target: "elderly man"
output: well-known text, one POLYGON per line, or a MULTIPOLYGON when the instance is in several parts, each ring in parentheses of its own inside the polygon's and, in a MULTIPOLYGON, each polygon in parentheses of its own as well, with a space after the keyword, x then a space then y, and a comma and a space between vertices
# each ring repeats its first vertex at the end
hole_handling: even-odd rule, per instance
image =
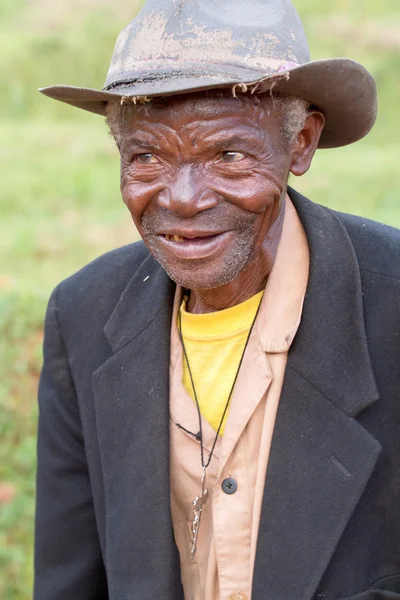
POLYGON ((43 90, 45 95, 106 116, 121 155, 121 194, 144 241, 106 254, 58 286, 52 296, 47 313, 40 394, 36 533, 35 600, 323 600, 400 600, 400 451, 398 426, 400 411, 400 233, 394 229, 320 207, 287 187, 288 176, 305 174, 317 148, 346 145, 367 135, 376 117, 375 81, 362 66, 345 58, 310 62, 304 31, 289 0, 185 0, 149 0, 141 14, 120 34, 104 91, 57 86, 43 90))

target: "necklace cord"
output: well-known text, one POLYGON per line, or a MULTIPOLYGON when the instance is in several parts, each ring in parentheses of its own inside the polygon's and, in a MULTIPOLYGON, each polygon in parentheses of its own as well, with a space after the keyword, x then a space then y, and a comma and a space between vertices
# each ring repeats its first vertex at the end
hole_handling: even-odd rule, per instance
POLYGON ((200 441, 200 432, 196 433, 194 433, 190 431, 181 425, 182 424, 176 423, 176 426, 182 430, 195 438, 199 441, 200 441))
POLYGON ((179 333, 185 359, 187 365, 197 410, 199 422, 200 443, 201 457, 201 464, 203 469, 207 469, 212 459, 215 448, 230 402, 233 392, 242 364, 252 331, 260 309, 262 299, 261 299, 247 337, 246 341, 234 379, 228 397, 210 452, 207 463, 204 462, 204 450, 203 439, 202 422, 200 406, 195 388, 194 381, 186 349, 183 338, 182 327, 181 310, 179 310, 178 316, 179 328, 179 333))

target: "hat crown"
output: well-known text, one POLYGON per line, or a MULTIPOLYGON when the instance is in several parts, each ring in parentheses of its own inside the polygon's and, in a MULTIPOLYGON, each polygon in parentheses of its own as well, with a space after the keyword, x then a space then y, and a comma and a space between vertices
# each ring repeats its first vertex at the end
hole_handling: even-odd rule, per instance
POLYGON ((266 76, 278 71, 309 62, 310 58, 306 36, 297 11, 289 0, 148 0, 141 13, 119 34, 104 89, 118 85, 154 77, 154 72, 164 71, 167 76, 173 77, 178 68, 195 72, 212 66, 214 73, 219 76, 218 66, 247 68, 266 76))

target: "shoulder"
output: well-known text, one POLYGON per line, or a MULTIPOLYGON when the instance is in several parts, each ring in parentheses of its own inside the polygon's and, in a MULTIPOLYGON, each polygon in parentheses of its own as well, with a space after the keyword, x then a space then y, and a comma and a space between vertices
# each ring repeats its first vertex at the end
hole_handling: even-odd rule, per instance
POLYGON ((357 256, 358 263, 361 271, 399 280, 400 280, 400 230, 368 219, 334 211, 331 211, 337 216, 348 233, 357 256))
MULTIPOLYGON (((288 192, 303 223, 308 237, 314 232, 315 228, 325 228, 324 233, 338 229, 345 230, 354 249, 360 270, 396 280, 400 280, 400 230, 390 226, 361 217, 339 212, 321 205, 310 200, 289 186, 288 192)), ((344 243, 338 236, 333 236, 336 244, 344 243)))
POLYGON ((60 283, 53 293, 53 298, 57 299, 58 310, 65 315, 70 314, 76 319, 89 317, 93 312, 101 321, 101 313, 106 318, 117 302, 124 289, 139 267, 149 254, 143 242, 139 241, 111 251, 99 257, 60 283))
POLYGON ((124 280, 128 276, 133 274, 136 269, 148 255, 148 251, 143 242, 139 241, 113 250, 106 253, 97 258, 63 281, 61 285, 72 289, 89 287, 91 288, 108 283, 114 284, 120 280, 124 280))

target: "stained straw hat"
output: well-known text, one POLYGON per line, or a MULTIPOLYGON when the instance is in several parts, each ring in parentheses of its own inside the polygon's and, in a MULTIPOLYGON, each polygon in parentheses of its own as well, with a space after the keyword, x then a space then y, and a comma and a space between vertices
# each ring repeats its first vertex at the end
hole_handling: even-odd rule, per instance
POLYGON ((325 114, 326 122, 319 147, 339 147, 359 140, 369 132, 375 122, 377 113, 377 97, 375 81, 371 75, 362 65, 347 58, 339 58, 311 61, 306 36, 298 14, 289 0, 148 0, 141 12, 119 35, 103 90, 57 85, 41 89, 42 94, 82 109, 104 115, 106 103, 111 100, 127 98, 136 99, 185 93, 214 88, 231 88, 234 94, 238 91, 261 93, 271 90, 302 97, 325 114))

